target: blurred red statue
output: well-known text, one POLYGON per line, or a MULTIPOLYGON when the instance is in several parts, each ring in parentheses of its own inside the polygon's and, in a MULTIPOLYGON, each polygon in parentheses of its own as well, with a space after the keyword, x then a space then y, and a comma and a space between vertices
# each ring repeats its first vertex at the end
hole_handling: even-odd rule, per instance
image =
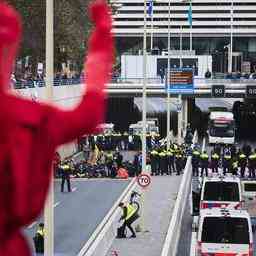
POLYGON ((104 121, 105 95, 103 91, 111 73, 113 58, 113 39, 111 35, 111 20, 110 11, 104 0, 98 0, 91 7, 91 19, 95 24, 95 28, 90 38, 88 56, 86 64, 86 91, 80 103, 74 110, 66 111, 53 106, 19 98, 8 93, 8 87, 11 74, 22 32, 21 20, 17 12, 8 5, 2 2, 0 4, 0 125, 0 233, 0 256, 11 256, 15 255, 24 256, 30 255, 30 249, 20 230, 31 223, 42 211, 48 191, 52 163, 57 146, 83 135, 95 132, 97 125, 104 121))

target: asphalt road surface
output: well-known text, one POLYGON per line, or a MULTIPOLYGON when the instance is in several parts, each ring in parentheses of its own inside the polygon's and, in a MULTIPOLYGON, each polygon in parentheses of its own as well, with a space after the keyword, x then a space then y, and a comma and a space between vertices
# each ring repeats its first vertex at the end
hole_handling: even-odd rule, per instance
MULTIPOLYGON (((80 250, 110 209, 129 183, 128 181, 105 179, 92 179, 88 180, 84 179, 85 180, 72 180, 72 193, 60 193, 60 181, 55 181, 55 197, 54 212, 55 216, 54 225, 54 234, 55 242, 54 244, 55 256, 72 256, 77 255, 80 250)), ((42 221, 40 218, 37 222, 33 223, 23 231, 27 236, 34 251, 32 240, 38 223, 42 221)))

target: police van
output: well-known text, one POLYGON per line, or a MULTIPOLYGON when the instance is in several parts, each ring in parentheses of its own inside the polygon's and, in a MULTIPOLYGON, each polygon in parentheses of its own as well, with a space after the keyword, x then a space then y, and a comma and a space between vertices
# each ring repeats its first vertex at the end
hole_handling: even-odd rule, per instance
POLYGON ((250 217, 246 210, 237 210, 229 209, 222 207, 223 208, 202 209, 200 213, 197 237, 196 252, 196 256, 206 256, 213 255, 211 256, 221 255, 226 256, 230 255, 253 256, 253 236, 250 217))
POLYGON ((240 179, 234 176, 221 176, 217 177, 205 177, 203 181, 201 193, 200 204, 200 209, 213 208, 218 208, 224 206, 229 209, 241 209, 243 200, 242 193, 241 184, 240 179))

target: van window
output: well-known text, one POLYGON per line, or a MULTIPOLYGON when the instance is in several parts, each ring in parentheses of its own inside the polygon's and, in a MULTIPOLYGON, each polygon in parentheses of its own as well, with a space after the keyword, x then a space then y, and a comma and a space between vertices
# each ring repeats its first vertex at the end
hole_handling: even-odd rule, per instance
POLYGON ((204 191, 203 200, 210 201, 239 201, 239 188, 238 183, 234 182, 206 182, 205 185, 204 191))
POLYGON ((205 217, 203 223, 202 232, 202 236, 201 241, 204 243, 218 243, 239 244, 249 244, 249 235, 248 220, 245 218, 241 218, 219 217, 205 217))

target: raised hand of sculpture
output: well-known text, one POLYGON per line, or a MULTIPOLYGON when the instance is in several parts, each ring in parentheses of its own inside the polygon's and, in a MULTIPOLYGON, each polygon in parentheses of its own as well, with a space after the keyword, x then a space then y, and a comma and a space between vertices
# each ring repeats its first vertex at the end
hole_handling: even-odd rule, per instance
POLYGON ((30 255, 29 247, 21 233, 21 229, 32 222, 42 211, 48 190, 51 174, 51 167, 56 147, 80 136, 94 132, 97 125, 104 121, 105 99, 104 88, 109 79, 113 60, 113 39, 111 35, 111 20, 110 11, 104 0, 97 0, 91 7, 91 19, 95 24, 95 28, 90 38, 86 68, 85 93, 80 103, 75 109, 68 111, 49 105, 20 98, 10 94, 8 88, 11 73, 22 33, 21 20, 17 12, 5 3, 0 3, 0 132, 0 256, 11 256, 15 255, 24 256, 30 255))

